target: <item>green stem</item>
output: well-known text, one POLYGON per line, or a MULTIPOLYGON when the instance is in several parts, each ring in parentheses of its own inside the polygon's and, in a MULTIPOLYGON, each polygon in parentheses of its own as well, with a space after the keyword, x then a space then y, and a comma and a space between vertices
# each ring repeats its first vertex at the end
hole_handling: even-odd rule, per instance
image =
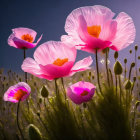
POLYGON ((131 75, 132 67, 130 67, 129 74, 129 81, 131 77, 131 75))
POLYGON ((55 85, 56 95, 58 95, 58 88, 57 83, 57 79, 55 79, 55 85))
POLYGON ((110 68, 109 70, 109 73, 111 78, 111 82, 112 86, 114 85, 112 72, 110 68))
POLYGON ((125 64, 125 81, 126 79, 126 62, 125 64))
MULTIPOLYGON (((26 49, 25 48, 23 49, 24 55, 24 61, 26 57, 26 49)), ((27 84, 27 72, 25 72, 25 81, 27 84)), ((29 105, 28 98, 26 101, 28 109, 29 112, 29 105)))
POLYGON ((62 86, 64 91, 63 94, 64 92, 65 102, 66 100, 66 91, 64 86, 64 82, 63 78, 61 78, 62 86))
POLYGON ((40 116, 38 116, 40 121, 46 130, 47 133, 50 134, 48 129, 44 123, 40 116))
POLYGON ((24 135, 23 137, 22 131, 19 124, 19 113, 20 103, 21 99, 20 99, 17 106, 17 120, 16 118, 17 122, 17 126, 19 130, 21 136, 23 140, 24 140, 24 135))
POLYGON ((125 99, 126 97, 125 102, 126 100, 125 104, 126 102, 126 116, 127 114, 127 97, 128 93, 126 89, 126 95, 125 99))
MULTIPOLYGON (((26 49, 25 48, 23 49, 24 53, 24 61, 26 57, 26 49)), ((27 84, 27 72, 25 72, 25 81, 27 84)))
POLYGON ((100 82, 99 74, 98 61, 98 53, 96 48, 96 66, 97 76, 97 80, 99 87, 99 89, 102 95, 102 92, 100 82))
POLYGON ((135 49, 135 66, 136 76, 137 78, 137 54, 136 53, 137 51, 135 49))
POLYGON ((107 77, 108 85, 110 86, 109 76, 108 63, 108 48, 106 51, 106 58, 105 56, 106 60, 106 67, 107 77))
POLYGON ((121 83, 121 79, 119 74, 119 81, 120 93, 120 105, 121 103, 121 98, 122 94, 121 83))
POLYGON ((116 83, 116 97, 117 95, 117 75, 115 75, 116 83))

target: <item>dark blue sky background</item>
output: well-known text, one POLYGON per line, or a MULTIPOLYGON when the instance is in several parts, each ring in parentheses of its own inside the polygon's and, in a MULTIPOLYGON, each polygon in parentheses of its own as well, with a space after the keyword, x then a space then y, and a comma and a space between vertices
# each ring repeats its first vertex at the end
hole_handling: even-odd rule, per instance
MULTIPOLYGON (((38 34, 37 38, 38 37, 43 33, 43 38, 40 42, 39 44, 43 43, 50 40, 54 40, 59 41, 61 36, 61 35, 65 34, 64 27, 66 18, 70 12, 76 8, 84 6, 101 5, 107 6, 109 8, 114 12, 117 14, 123 11, 127 13, 133 18, 136 28, 137 33, 136 36, 135 43, 126 49, 122 50, 120 53, 120 59, 122 60, 126 57, 127 57, 132 60, 134 58, 129 54, 128 50, 132 48, 136 44, 140 45, 140 0, 0 0, 0 68, 2 67, 6 69, 6 70, 11 69, 14 71, 18 71, 21 72, 21 68, 20 67, 22 63, 23 59, 23 51, 19 49, 16 49, 12 47, 8 46, 7 41, 8 37, 11 33, 11 29, 13 28, 20 27, 25 27, 34 29, 38 34)), ((93 55, 78 50, 78 54, 77 59, 78 60, 89 55, 93 55)), ((34 53, 35 48, 27 51, 27 56, 33 57, 33 51, 34 53)))

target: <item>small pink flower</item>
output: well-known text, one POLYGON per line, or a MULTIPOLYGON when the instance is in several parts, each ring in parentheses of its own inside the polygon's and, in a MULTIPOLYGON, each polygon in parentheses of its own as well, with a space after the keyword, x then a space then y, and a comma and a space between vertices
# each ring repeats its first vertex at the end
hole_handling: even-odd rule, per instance
POLYGON ((92 84, 88 82, 87 82, 82 81, 78 82, 74 84, 67 88, 67 94, 70 99, 76 104, 80 104, 84 102, 88 102, 93 96, 95 92, 95 88, 97 88, 92 84))
POLYGON ((4 101, 9 101, 15 103, 19 102, 21 100, 22 101, 26 99, 29 95, 31 91, 31 89, 29 85, 23 82, 19 82, 19 83, 13 86, 12 86, 5 92, 4 97, 4 101))
POLYGON ((75 60, 76 58, 76 54, 77 52, 75 48, 71 48, 67 45, 61 42, 49 41, 39 46, 36 50, 34 54, 34 59, 30 58, 26 58, 23 63, 21 67, 23 71, 30 73, 40 78, 51 80, 62 77, 70 76, 79 71, 83 71, 87 69, 89 69, 89 67, 92 63, 92 59, 90 56, 79 61, 74 65, 75 60))
POLYGON ((8 39, 8 43, 11 47, 12 46, 16 48, 22 49, 26 49, 33 48, 38 44, 42 37, 42 34, 41 36, 36 43, 33 43, 35 39, 37 34, 34 30, 27 28, 14 28, 16 29, 12 29, 12 33, 13 32, 9 37, 8 39))
POLYGON ((103 6, 97 5, 95 6, 89 6, 83 7, 73 10, 67 18, 66 20, 65 27, 65 31, 69 34, 67 35, 63 35, 61 38, 62 41, 65 42, 72 44, 73 44, 73 42, 77 49, 80 49, 84 51, 90 52, 94 53, 96 48, 97 49, 101 50, 106 48, 109 47, 114 50, 118 51, 128 46, 132 43, 134 42, 135 36, 136 33, 134 24, 132 19, 130 16, 123 12, 119 13, 119 15, 114 19, 112 18, 116 15, 108 8, 103 6))

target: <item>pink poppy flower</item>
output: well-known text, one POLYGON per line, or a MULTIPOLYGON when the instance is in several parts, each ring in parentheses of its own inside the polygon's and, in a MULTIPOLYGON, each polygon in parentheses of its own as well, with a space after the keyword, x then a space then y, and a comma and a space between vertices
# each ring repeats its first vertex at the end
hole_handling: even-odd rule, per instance
POLYGON ((31 91, 31 89, 29 85, 23 82, 19 82, 19 83, 13 86, 12 86, 5 92, 4 97, 4 101, 9 101, 15 103, 19 102, 20 100, 23 101, 28 97, 31 91))
POLYGON ((42 37, 42 34, 41 36, 37 41, 36 43, 33 43, 35 39, 37 34, 34 30, 27 28, 14 28, 16 29, 12 29, 12 33, 13 32, 9 37, 8 39, 8 43, 11 47, 12 46, 16 48, 22 49, 26 49, 33 48, 38 44, 42 37))
POLYGON ((72 11, 69 15, 66 20, 65 27, 65 31, 69 34, 67 35, 63 35, 61 38, 62 42, 73 43, 76 47, 78 49, 89 52, 95 52, 95 48, 100 50, 104 49, 108 47, 116 51, 118 51, 125 48, 129 45, 134 42, 135 36, 136 33, 134 24, 132 18, 127 14, 123 12, 119 13, 119 15, 114 19, 112 18, 116 15, 108 8, 103 6, 97 5, 93 6, 88 6, 79 8, 72 11))
POLYGON ((36 50, 34 54, 34 59, 30 58, 26 58, 23 63, 21 67, 23 71, 30 73, 40 78, 51 80, 62 77, 71 76, 76 72, 81 71, 85 71, 83 70, 89 69, 89 67, 92 63, 92 59, 90 56, 79 61, 74 65, 75 60, 76 58, 76 54, 77 52, 75 48, 71 48, 67 45, 61 42, 49 41, 39 46, 36 50))
POLYGON ((67 88, 67 94, 70 99, 76 104, 80 104, 84 102, 88 102, 93 96, 95 92, 95 88, 97 88, 92 84, 88 82, 87 82, 82 81, 78 82, 74 84, 67 88))

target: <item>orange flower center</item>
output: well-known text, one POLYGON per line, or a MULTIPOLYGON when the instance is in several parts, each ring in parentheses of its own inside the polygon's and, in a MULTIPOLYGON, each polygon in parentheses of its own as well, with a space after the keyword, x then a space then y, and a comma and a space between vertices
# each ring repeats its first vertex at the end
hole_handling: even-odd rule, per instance
POLYGON ((27 92, 22 90, 23 89, 20 89, 15 93, 13 98, 19 101, 23 96, 27 94, 27 92))
POLYGON ((99 37, 101 30, 101 26, 96 25, 92 25, 94 26, 87 27, 87 30, 90 35, 97 38, 99 37))
POLYGON ((68 63, 68 58, 61 59, 59 58, 57 59, 53 62, 54 65, 61 66, 65 64, 67 61, 68 63))
POLYGON ((85 96, 88 95, 89 92, 85 90, 85 92, 84 90, 81 94, 81 96, 85 96))
POLYGON ((27 34, 23 35, 22 35, 21 39, 31 43, 33 42, 33 37, 31 35, 27 34))

